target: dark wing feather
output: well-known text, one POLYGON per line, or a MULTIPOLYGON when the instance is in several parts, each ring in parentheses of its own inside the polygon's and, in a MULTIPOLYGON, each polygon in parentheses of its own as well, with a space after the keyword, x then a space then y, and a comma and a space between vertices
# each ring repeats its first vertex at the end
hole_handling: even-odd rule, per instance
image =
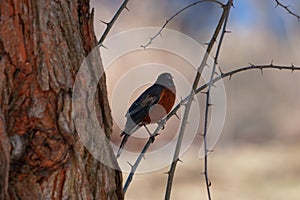
POLYGON ((127 121, 125 126, 126 132, 129 132, 144 119, 147 115, 149 111, 150 107, 159 102, 160 97, 164 87, 158 84, 154 84, 145 91, 136 99, 128 110, 128 111, 125 116, 127 117, 127 121))

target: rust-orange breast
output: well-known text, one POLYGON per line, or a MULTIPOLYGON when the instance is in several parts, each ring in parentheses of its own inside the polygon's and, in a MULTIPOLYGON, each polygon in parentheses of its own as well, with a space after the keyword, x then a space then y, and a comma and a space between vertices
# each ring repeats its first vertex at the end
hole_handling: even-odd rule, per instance
POLYGON ((143 124, 157 123, 158 122, 165 116, 170 112, 174 104, 176 97, 175 92, 175 88, 172 88, 172 90, 167 88, 165 88, 162 92, 159 102, 150 108, 149 113, 142 122, 143 122, 143 124))

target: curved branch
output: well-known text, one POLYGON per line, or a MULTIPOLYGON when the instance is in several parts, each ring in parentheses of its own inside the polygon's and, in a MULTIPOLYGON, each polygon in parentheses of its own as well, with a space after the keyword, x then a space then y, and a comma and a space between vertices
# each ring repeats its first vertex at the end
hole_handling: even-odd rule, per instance
POLYGON ((277 5, 274 7, 278 7, 279 6, 286 10, 288 13, 289 14, 295 16, 297 19, 299 23, 300 19, 300 15, 297 14, 290 9, 288 5, 285 5, 278 0, 275 0, 276 4, 277 5))
POLYGON ((171 21, 178 15, 189 8, 194 6, 200 3, 208 2, 212 2, 217 4, 221 6, 222 7, 226 6, 222 3, 216 0, 200 0, 202 1, 198 1, 188 5, 185 7, 181 9, 175 13, 169 18, 166 21, 158 32, 151 37, 149 39, 148 43, 144 45, 141 45, 141 47, 145 49, 146 48, 152 43, 154 39, 160 35, 161 35, 161 34, 163 30, 167 25, 170 21, 171 21))

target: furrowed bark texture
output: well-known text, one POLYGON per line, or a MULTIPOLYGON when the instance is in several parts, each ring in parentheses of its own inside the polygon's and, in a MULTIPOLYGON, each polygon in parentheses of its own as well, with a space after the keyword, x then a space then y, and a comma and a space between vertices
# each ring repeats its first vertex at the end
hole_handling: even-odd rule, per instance
MULTIPOLYGON (((72 90, 77 72, 84 58, 93 48, 97 42, 93 31, 93 11, 90 12, 89 0, 76 0, 72 1, 66 0, 0 0, 0 7, 0 199, 119 199, 123 199, 121 173, 117 170, 107 167, 96 160, 85 148, 80 141, 71 116, 72 110, 72 90)), ((100 80, 96 102, 98 120, 109 138, 112 122, 108 105, 104 75, 100 80)), ((110 158, 112 163, 117 165, 108 143, 103 141, 100 150, 110 155, 104 155, 110 158)))

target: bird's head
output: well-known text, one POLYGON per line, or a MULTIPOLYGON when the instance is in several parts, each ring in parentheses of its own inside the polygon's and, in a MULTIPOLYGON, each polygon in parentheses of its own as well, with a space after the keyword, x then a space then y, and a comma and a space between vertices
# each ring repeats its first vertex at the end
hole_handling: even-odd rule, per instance
POLYGON ((171 88, 169 87, 174 87, 173 76, 169 73, 165 72, 165 73, 160 74, 157 79, 156 82, 156 84, 158 84, 171 88))

